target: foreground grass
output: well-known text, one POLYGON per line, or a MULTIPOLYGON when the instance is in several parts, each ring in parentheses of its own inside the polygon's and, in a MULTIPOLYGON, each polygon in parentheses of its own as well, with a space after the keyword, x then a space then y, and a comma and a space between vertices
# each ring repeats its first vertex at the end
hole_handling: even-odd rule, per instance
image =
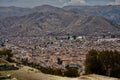
POLYGON ((5 63, 5 64, 9 64, 9 62, 1 58, 0 59, 0 64, 5 63))
MULTIPOLYGON (((1 74, 4 75, 11 74, 12 78, 16 78, 18 80, 120 80, 120 79, 113 78, 97 75, 93 74, 91 75, 87 75, 75 78, 62 77, 50 75, 41 73, 41 72, 36 69, 30 67, 24 66, 22 68, 18 70, 8 71, 0 71, 1 74)), ((8 78, 7 80, 9 80, 8 78)))

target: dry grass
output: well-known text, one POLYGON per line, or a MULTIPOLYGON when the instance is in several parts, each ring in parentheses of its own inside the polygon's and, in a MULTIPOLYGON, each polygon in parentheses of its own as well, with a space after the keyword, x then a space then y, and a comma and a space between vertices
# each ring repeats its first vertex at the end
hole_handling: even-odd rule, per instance
POLYGON ((5 63, 5 64, 9 64, 9 62, 1 58, 0 59, 0 64, 5 63))
POLYGON ((14 77, 18 79, 19 80, 120 80, 120 79, 113 78, 97 75, 94 74, 90 75, 82 76, 77 78, 73 78, 63 77, 56 76, 45 74, 42 73, 36 69, 30 67, 24 66, 19 70, 8 71, 4 71, 0 72, 1 73, 3 74, 1 75, 11 74, 12 78, 14 78, 14 77))

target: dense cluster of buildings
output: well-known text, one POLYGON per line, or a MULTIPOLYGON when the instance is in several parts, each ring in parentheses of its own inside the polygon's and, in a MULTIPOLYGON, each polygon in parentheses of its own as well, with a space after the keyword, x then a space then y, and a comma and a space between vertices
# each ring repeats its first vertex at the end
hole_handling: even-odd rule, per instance
POLYGON ((77 36, 69 36, 71 37, 65 36, 60 36, 56 37, 27 37, 19 38, 21 37, 16 38, 12 37, 6 42, 4 48, 12 49, 15 54, 14 55, 13 59, 18 62, 30 63, 39 64, 42 66, 47 67, 56 68, 60 68, 65 69, 66 66, 75 67, 79 68, 80 72, 84 72, 85 66, 84 68, 84 64, 86 57, 86 55, 90 49, 105 50, 105 49, 112 50, 120 50, 120 38, 116 38, 106 37, 108 38, 99 37, 81 36, 75 37, 77 36))

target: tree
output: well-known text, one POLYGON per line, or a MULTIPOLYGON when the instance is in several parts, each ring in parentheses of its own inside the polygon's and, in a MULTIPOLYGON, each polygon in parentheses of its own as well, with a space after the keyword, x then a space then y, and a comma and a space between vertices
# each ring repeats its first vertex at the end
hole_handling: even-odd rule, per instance
POLYGON ((99 64, 98 55, 98 51, 94 50, 90 50, 86 56, 85 66, 86 66, 85 70, 87 74, 96 73, 96 74, 100 72, 99 69, 101 68, 101 64, 99 64))
POLYGON ((102 51, 90 50, 86 56, 85 67, 87 68, 85 70, 87 74, 96 73, 96 74, 100 74, 108 76, 116 77, 120 78, 120 59, 119 61, 120 57, 120 52, 116 51, 117 50, 113 51, 104 50, 102 51))
POLYGON ((107 51, 108 50, 104 51, 101 51, 99 55, 98 54, 99 58, 99 59, 102 65, 103 66, 102 71, 105 71, 105 75, 110 76, 111 72, 112 64, 112 56, 113 52, 107 51))
POLYGON ((66 70, 67 69, 64 73, 64 76, 71 77, 78 77, 79 75, 78 68, 74 67, 72 67, 66 66, 66 70))

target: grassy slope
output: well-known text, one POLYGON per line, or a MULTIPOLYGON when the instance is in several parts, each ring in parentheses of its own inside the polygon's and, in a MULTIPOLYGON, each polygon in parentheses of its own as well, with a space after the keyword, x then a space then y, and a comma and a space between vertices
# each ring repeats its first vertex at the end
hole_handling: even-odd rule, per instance
POLYGON ((0 73, 2 73, 2 75, 12 74, 11 75, 13 79, 14 77, 18 79, 19 80, 120 80, 120 79, 111 78, 97 75, 92 74, 94 75, 89 75, 83 76, 76 78, 72 78, 62 77, 50 75, 41 73, 41 72, 36 69, 31 68, 26 66, 23 66, 20 70, 6 71, 1 71, 0 73))
MULTIPOLYGON (((120 79, 111 78, 103 76, 92 74, 94 75, 87 75, 76 78, 72 78, 62 77, 50 75, 41 73, 39 70, 26 66, 22 66, 22 68, 18 70, 6 71, 0 71, 0 74, 4 75, 11 74, 12 78, 17 78, 19 80, 120 80, 120 79)), ((12 64, 8 62, 7 61, 0 58, 0 63, 1 63, 12 64)), ((9 80, 8 78, 7 80, 9 80)))
POLYGON ((5 64, 9 64, 9 62, 1 58, 0 59, 0 64, 5 63, 5 64))

